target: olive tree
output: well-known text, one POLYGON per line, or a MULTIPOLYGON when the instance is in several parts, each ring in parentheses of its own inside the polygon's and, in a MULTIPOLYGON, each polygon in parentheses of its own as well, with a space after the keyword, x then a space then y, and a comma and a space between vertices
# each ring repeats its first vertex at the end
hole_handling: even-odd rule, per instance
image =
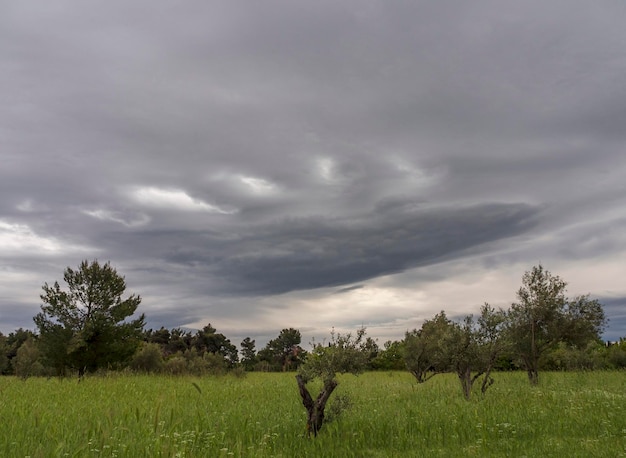
POLYGON ((405 334, 404 357, 405 363, 407 368, 419 383, 423 383, 435 375, 449 370, 449 355, 447 342, 450 342, 450 334, 452 331, 452 322, 446 315, 444 311, 442 311, 431 319, 424 322, 419 330, 416 329, 405 334))
POLYGON ((475 382, 482 378, 481 390, 483 394, 494 381, 491 374, 496 361, 504 348, 504 341, 503 331, 506 315, 501 309, 497 311, 487 303, 481 309, 481 314, 476 321, 472 315, 467 315, 461 323, 452 323, 443 346, 452 371, 456 372, 466 399, 470 399, 472 388, 475 382))
POLYGON ((495 366, 498 359, 509 347, 509 343, 506 338, 506 328, 508 317, 508 311, 501 309, 495 309, 486 302, 481 308, 481 313, 477 320, 478 325, 477 334, 478 341, 481 348, 479 354, 480 366, 484 372, 484 376, 481 388, 483 395, 490 385, 494 383, 491 373, 495 366))
POLYGON ((553 275, 539 264, 523 275, 522 286, 517 293, 518 301, 512 305, 509 315, 509 323, 508 330, 511 347, 520 358, 527 372, 530 383, 534 385, 538 384, 538 377, 540 358, 546 352, 554 348, 561 342, 570 342, 575 345, 586 345, 589 341, 600 338, 600 334, 607 323, 602 306, 597 300, 592 300, 587 296, 581 296, 569 301, 565 294, 567 283, 559 277, 553 275))
POLYGON ((77 270, 66 268, 63 278, 67 286, 66 291, 56 282, 51 286, 46 282, 43 287, 41 312, 34 317, 39 335, 40 349, 47 362, 56 369, 57 373, 62 373, 68 368, 78 370, 79 376, 95 370, 125 362, 131 358, 141 341, 144 324, 144 314, 133 320, 128 320, 135 312, 142 299, 137 295, 131 295, 125 299, 121 298, 126 289, 125 279, 108 263, 101 265, 95 259, 93 262, 83 261, 77 270))
POLYGON ((406 334, 405 343, 405 361, 407 368, 414 376, 418 383, 423 383, 438 373, 455 372, 460 382, 464 396, 469 400, 474 383, 482 378, 482 392, 484 393, 493 382, 491 373, 497 359, 504 348, 504 339, 503 332, 506 314, 503 310, 496 310, 488 304, 483 304, 480 316, 476 319, 471 315, 466 316, 461 323, 449 319, 443 311, 423 323, 421 328, 406 334))
POLYGON ((363 346, 364 342, 365 328, 360 328, 354 337, 349 333, 345 335, 331 333, 331 339, 328 345, 321 343, 315 344, 313 349, 299 369, 296 379, 303 405, 307 411, 307 419, 306 426, 308 435, 317 435, 324 422, 326 404, 338 384, 337 373, 347 373, 358 374, 364 370, 368 355, 363 346), (306 385, 314 379, 321 379, 322 387, 314 401, 306 385))

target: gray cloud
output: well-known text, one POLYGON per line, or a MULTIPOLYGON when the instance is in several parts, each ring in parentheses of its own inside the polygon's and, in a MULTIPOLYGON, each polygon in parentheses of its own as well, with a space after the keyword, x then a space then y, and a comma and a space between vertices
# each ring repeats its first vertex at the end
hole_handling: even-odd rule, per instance
MULTIPOLYGON (((306 291, 307 308, 327 303, 326 288, 345 290, 341 297, 353 298, 385 276, 398 301, 407 276, 399 275, 438 265, 437 278, 451 276, 462 289, 460 266, 472 266, 495 275, 519 264, 528 268, 539 261, 580 266, 602 262, 607 272, 626 256, 620 229, 626 215, 625 109, 626 38, 624 6, 614 1, 503 2, 491 0, 472 2, 321 1, 305 5, 281 0, 259 2, 189 1, 184 6, 142 1, 85 5, 67 0, 44 5, 27 2, 3 2, 0 10, 0 266, 10 280, 0 282, 3 329, 21 323, 30 327, 31 306, 21 322, 14 304, 37 303, 40 284, 60 276, 63 268, 95 257, 119 265, 147 299, 145 312, 159 325, 182 325, 217 318, 253 331, 261 313, 274 317, 277 329, 291 325, 287 297, 298 302, 306 291)), ((339 311, 327 319, 345 322, 339 311)), ((264 323, 258 331, 267 334, 272 323, 264 323)), ((467 301, 480 305, 487 297, 467 301)), ((626 294, 616 282, 616 294, 626 294)))

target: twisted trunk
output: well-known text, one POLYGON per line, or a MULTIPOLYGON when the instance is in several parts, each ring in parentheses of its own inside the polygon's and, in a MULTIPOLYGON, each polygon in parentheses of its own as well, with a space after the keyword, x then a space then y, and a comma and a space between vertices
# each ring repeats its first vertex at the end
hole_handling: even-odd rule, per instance
POLYGON ((338 383, 335 379, 325 380, 322 389, 314 401, 307 388, 306 387, 306 383, 299 373, 296 377, 300 395, 304 406, 307 411, 307 433, 310 438, 311 432, 316 437, 323 424, 324 418, 324 412, 327 402, 338 383))

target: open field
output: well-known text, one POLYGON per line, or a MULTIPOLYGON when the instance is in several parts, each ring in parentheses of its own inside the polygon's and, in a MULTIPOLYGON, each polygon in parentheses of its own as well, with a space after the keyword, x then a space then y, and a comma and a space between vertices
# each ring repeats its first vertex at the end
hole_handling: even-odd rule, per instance
POLYGON ((92 456, 121 457, 200 457, 233 456, 259 457, 350 456, 361 457, 416 456, 615 457, 626 456, 626 372, 541 373, 539 387, 530 387, 524 373, 496 374, 496 382, 483 399, 478 392, 471 401, 465 401, 454 375, 437 376, 425 384, 417 385, 408 373, 390 373, 367 373, 358 377, 342 376, 335 394, 350 396, 353 406, 337 420, 324 426, 318 439, 307 439, 304 433, 305 411, 301 404, 293 374, 252 373, 243 379, 230 376, 210 378, 118 375, 89 377, 78 383, 76 379, 56 379, 32 378, 24 381, 11 377, 0 377, 0 457, 92 456))

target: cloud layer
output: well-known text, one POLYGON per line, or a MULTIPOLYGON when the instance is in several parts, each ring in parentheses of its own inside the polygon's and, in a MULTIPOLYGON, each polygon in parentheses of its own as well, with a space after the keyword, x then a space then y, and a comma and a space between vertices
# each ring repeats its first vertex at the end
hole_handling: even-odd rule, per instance
POLYGON ((517 2, 482 0, 476 2, 324 1, 305 4, 279 0, 260 2, 190 1, 180 5, 158 2, 116 0, 94 6, 64 0, 44 5, 32 2, 4 2, 0 10, 0 330, 7 333, 19 326, 31 328, 41 284, 61 278, 64 267, 78 265, 82 259, 110 260, 141 296, 150 327, 200 326, 209 322, 234 339, 248 335, 264 340, 290 325, 319 336, 330 328, 365 324, 376 338, 395 338, 441 309, 471 314, 485 301, 505 306, 513 300, 523 272, 540 262, 570 282, 571 293, 589 293, 604 300, 614 321, 606 335, 610 338, 626 335, 621 305, 626 294, 619 268, 626 260, 624 225, 626 221, 626 85, 626 8, 614 1, 517 2))

